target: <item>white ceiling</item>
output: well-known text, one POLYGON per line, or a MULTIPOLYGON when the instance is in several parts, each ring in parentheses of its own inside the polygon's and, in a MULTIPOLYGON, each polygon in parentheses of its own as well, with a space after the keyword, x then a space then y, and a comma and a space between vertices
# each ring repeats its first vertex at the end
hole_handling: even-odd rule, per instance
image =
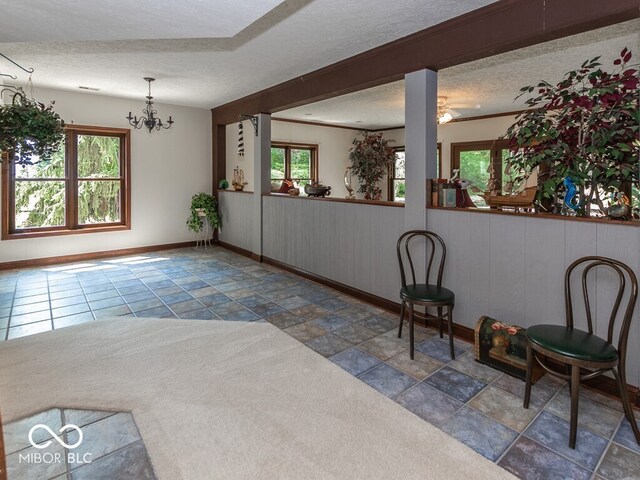
MULTIPOLYGON (((447 104, 465 117, 507 112, 524 109, 524 98, 514 104, 514 99, 522 86, 535 83, 542 79, 555 83, 569 70, 578 68, 583 61, 601 55, 606 68, 613 68, 611 63, 624 47, 629 47, 634 54, 637 62, 640 57, 640 21, 636 20, 542 44, 446 69, 438 73, 438 95, 447 96, 447 104)), ((404 125, 404 80, 276 113, 275 117, 344 125, 361 128, 378 129, 404 125)))
MULTIPOLYGON (((152 92, 158 102, 211 108, 301 75, 489 4, 494 0, 405 0, 392 2, 388 0, 288 0, 281 3, 276 1, 220 0, 129 1, 121 0, 3 0, 0 18, 0 51, 25 66, 35 68, 33 79, 35 86, 75 90, 80 86, 99 88, 100 94, 139 99, 147 93, 143 76, 156 77, 152 92), (130 40, 132 34, 147 39, 130 40), (251 8, 255 9, 251 16, 245 11, 251 8), (212 12, 221 16, 211 20, 212 12), (238 33, 229 38, 218 37, 238 33)), ((0 57, 0 73, 16 74, 22 82, 27 80, 24 74, 0 57)))
POLYGON ((28 0, 28 12, 24 12, 25 0, 4 0, 2 8, 2 26, 0 33, 0 42, 30 42, 103 41, 145 39, 209 38, 232 37, 280 4, 283 0, 225 0, 213 2, 198 0, 90 0, 28 0))

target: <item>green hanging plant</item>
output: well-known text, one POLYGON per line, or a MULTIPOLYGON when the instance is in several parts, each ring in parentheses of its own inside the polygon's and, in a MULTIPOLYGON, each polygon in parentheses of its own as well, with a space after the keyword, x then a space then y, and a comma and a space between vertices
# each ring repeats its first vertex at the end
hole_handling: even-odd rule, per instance
POLYGON ((198 233, 202 231, 204 225, 203 222, 203 217, 199 215, 199 212, 203 212, 212 228, 222 228, 222 220, 217 209, 217 203, 216 198, 212 195, 207 193, 201 192, 192 197, 190 209, 190 215, 186 223, 187 227, 192 231, 198 233))
POLYGON ((33 156, 45 161, 49 160, 54 153, 60 149, 64 141, 64 122, 61 118, 53 109, 54 101, 49 106, 28 98, 23 89, 17 87, 15 91, 11 90, 13 97, 11 103, 0 106, 0 151, 10 153, 10 159, 20 165, 30 165, 38 162, 33 160, 33 156))

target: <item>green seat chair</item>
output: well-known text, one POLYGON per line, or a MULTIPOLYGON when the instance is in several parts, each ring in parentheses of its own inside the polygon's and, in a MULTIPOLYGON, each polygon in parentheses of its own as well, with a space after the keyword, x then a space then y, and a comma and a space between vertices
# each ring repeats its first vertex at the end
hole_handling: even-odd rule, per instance
POLYGON ((625 371, 627 344, 633 313, 638 295, 638 285, 636 276, 628 266, 617 260, 596 256, 589 256, 578 259, 569 266, 565 275, 566 326, 556 325, 537 325, 526 329, 527 347, 527 365, 524 409, 529 407, 534 361, 538 362, 547 372, 570 382, 571 407, 569 443, 570 448, 575 448, 577 432, 579 386, 581 381, 590 379, 608 372, 612 372, 617 382, 625 414, 631 425, 636 440, 640 445, 640 432, 635 421, 633 410, 628 396, 625 371), (617 284, 617 288, 607 326, 606 339, 594 334, 593 321, 590 298, 589 278, 594 278, 597 269, 601 279, 612 275, 617 284), (571 284, 581 279, 580 284, 584 301, 587 331, 574 327, 574 308, 571 284), (565 366, 567 374, 554 369, 542 362, 540 356, 546 357, 565 366), (615 345, 614 333, 617 329, 616 320, 620 317, 619 331, 615 345))
POLYGON ((446 254, 446 247, 442 238, 433 232, 422 230, 411 230, 401 235, 397 243, 397 253, 400 269, 402 286, 400 290, 401 310, 398 337, 402 337, 402 332, 405 309, 409 310, 410 358, 414 359, 414 317, 425 321, 434 320, 439 322, 439 336, 443 338, 443 321, 447 320, 449 339, 450 353, 452 360, 454 357, 452 312, 454 305, 455 296, 452 291, 442 286, 442 280, 446 254), (424 256, 425 262, 424 283, 417 283, 416 272, 414 265, 414 258, 424 256), (433 307, 437 309, 437 317, 426 312, 428 307, 433 307), (416 304, 426 308, 424 313, 414 311, 416 304), (406 270, 407 266, 410 273, 409 281, 407 281, 406 270), (431 278, 436 283, 429 283, 431 278), (437 273, 434 267, 438 264, 437 273), (446 313, 442 314, 445 307, 446 313))

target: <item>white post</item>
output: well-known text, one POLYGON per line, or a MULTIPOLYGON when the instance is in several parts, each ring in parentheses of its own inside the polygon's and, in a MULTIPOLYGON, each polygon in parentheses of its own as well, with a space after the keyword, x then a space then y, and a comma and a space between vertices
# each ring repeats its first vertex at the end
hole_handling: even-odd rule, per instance
MULTIPOLYGON (((257 114, 258 120, 258 134, 255 139, 254 158, 254 181, 253 208, 252 243, 252 253, 260 259, 262 255, 262 193, 270 193, 271 145, 271 114, 257 114)), ((254 133, 253 129, 245 130, 245 135, 254 133)))
POLYGON ((405 75, 405 147, 406 171, 405 229, 426 229, 426 178, 436 178, 437 130, 437 72, 425 69, 405 75))

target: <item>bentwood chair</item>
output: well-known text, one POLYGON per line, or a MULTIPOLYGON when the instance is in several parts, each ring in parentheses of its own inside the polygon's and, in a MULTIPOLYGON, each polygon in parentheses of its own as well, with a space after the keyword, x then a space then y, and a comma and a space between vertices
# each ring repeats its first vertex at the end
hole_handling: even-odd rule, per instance
POLYGON ((410 359, 414 358, 414 317, 425 321, 432 320, 439 322, 439 336, 443 338, 443 320, 447 320, 450 351, 450 357, 454 359, 452 312, 454 305, 455 296, 453 292, 441 286, 446 254, 446 248, 443 239, 433 232, 421 230, 411 230, 401 235, 397 243, 397 254, 400 267, 402 287, 400 291, 401 307, 400 322, 398 334, 399 339, 402 333, 405 309, 409 308, 410 359), (417 283, 412 254, 415 258, 417 251, 416 246, 422 246, 420 252, 425 254, 425 278, 424 283, 417 283), (437 316, 432 315, 427 312, 427 307, 437 308, 437 316), (432 277, 432 268, 437 262, 433 261, 439 257, 439 264, 437 270, 432 277), (425 307, 424 313, 414 311, 416 305, 425 307), (411 275, 408 282, 405 270, 407 265, 411 275), (428 281, 435 276, 435 284, 428 281), (443 307, 446 307, 446 314, 443 315, 443 307))
POLYGON ((569 446, 575 448, 577 430, 579 387, 581 381, 590 379, 608 372, 612 372, 617 382, 625 414, 631 425, 636 440, 640 445, 640 434, 628 395, 625 372, 626 352, 630 326, 635 305, 638 295, 638 283, 634 272, 622 262, 610 258, 595 256, 588 256, 576 260, 567 268, 565 280, 566 326, 556 325, 538 325, 528 328, 526 332, 527 344, 527 366, 524 408, 528 408, 530 399, 533 367, 535 359, 548 373, 570 381, 571 408, 569 446), (594 334, 592 313, 589 295, 588 278, 590 273, 594 276, 597 266, 612 270, 618 287, 609 318, 606 340, 594 334), (579 274, 582 269, 581 284, 586 315, 587 331, 574 327, 574 307, 571 288, 572 278, 579 274), (541 362, 540 355, 562 363, 570 374, 559 372, 541 362), (621 322, 615 346, 614 333, 619 312, 621 312, 621 322), (621 303, 624 308, 620 311, 621 303))

